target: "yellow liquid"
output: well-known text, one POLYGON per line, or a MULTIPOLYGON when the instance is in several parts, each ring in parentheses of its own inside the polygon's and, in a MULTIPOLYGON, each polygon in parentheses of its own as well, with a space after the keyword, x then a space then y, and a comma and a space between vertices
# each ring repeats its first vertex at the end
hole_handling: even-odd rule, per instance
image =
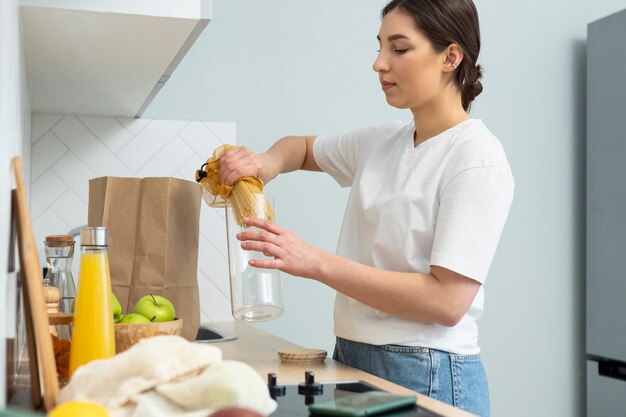
POLYGON ((115 356, 115 340, 112 309, 110 275, 107 255, 104 250, 82 252, 80 264, 78 288, 76 297, 70 356, 70 364, 69 371, 71 376, 77 368, 93 360, 109 358, 115 356))

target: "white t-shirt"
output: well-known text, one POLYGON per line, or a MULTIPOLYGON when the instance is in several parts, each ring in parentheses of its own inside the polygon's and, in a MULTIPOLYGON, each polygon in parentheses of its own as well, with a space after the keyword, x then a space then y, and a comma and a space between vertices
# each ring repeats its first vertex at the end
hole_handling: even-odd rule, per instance
MULTIPOLYGON (((334 135, 318 136, 314 142, 313 153, 317 164, 343 187, 351 187, 338 245, 337 254, 361 263, 385 270, 429 273, 431 265, 441 266, 484 283, 512 202, 514 187, 514 180, 501 144, 479 119, 469 119, 415 146, 413 142, 414 122, 396 122, 334 135)), ((476 322, 483 312, 484 294, 482 285, 469 309, 459 323, 453 327, 409 321, 380 311, 337 292, 334 315, 336 335, 350 340, 377 345, 390 344, 428 347, 459 354, 474 354, 479 352, 476 322)))

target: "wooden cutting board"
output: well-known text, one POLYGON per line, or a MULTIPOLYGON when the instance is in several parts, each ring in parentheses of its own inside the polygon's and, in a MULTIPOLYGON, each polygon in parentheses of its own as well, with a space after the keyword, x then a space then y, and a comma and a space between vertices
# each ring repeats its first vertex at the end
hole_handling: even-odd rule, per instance
POLYGON ((26 312, 26 325, 29 354, 29 366, 31 373, 31 379, 33 406, 37 408, 52 409, 56 404, 59 392, 59 384, 51 336, 49 330, 50 325, 45 306, 41 273, 41 268, 34 238, 26 194, 22 164, 19 156, 12 159, 14 170, 16 188, 12 193, 16 225, 17 239, 20 262, 20 273, 23 284, 24 304, 26 312))

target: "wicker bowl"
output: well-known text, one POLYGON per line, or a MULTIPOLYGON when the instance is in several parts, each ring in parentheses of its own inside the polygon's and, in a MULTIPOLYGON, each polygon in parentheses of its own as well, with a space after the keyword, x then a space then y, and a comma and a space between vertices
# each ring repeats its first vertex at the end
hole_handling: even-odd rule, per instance
POLYGON ((183 319, 176 318, 175 320, 166 322, 148 323, 114 323, 115 333, 116 354, 122 352, 128 349, 140 340, 144 338, 162 335, 181 335, 183 326, 183 319))

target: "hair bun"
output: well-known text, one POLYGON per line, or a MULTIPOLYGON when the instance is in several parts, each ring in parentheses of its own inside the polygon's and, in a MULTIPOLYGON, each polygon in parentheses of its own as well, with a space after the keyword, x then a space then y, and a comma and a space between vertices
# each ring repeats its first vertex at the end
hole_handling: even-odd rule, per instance
POLYGON ((483 90, 483 86, 480 80, 483 75, 483 70, 481 65, 476 65, 468 71, 466 77, 464 81, 464 88, 463 101, 467 104, 471 103, 483 90))

